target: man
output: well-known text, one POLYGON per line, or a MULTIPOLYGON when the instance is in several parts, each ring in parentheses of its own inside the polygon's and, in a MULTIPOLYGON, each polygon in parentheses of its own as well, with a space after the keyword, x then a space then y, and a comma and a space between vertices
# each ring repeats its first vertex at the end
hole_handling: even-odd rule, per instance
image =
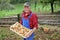
POLYGON ((30 7, 29 3, 27 1, 24 5, 24 9, 22 15, 22 19, 21 17, 20 23, 27 28, 31 29, 33 31, 29 32, 30 33, 24 36, 28 37, 23 39, 25 40, 33 40, 34 38, 34 33, 35 31, 38 27, 38 19, 36 15, 37 14, 32 13, 30 7))

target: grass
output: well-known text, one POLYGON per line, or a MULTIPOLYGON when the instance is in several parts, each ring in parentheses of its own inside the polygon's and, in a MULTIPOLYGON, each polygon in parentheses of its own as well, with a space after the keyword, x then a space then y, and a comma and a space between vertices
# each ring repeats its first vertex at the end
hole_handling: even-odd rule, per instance
POLYGON ((0 27, 0 40, 22 40, 22 38, 16 34, 9 30, 9 28, 5 27, 0 27))
MULTIPOLYGON (((3 17, 11 16, 14 15, 21 14, 23 10, 23 4, 15 4, 14 7, 15 5, 15 9, 7 11, 7 10, 0 11, 0 18, 3 17)), ((37 4, 36 10, 34 7, 34 4, 31 4, 31 10, 34 12, 44 13, 48 13, 52 11, 51 10, 50 4, 43 7, 43 5, 41 4, 37 4)), ((54 5, 54 10, 55 12, 60 10, 60 6, 58 5, 56 5, 56 8, 54 5)))
POLYGON ((10 16, 15 15, 21 13, 22 13, 23 8, 22 10, 23 7, 22 4, 17 4, 16 3, 15 8, 14 10, 10 10, 8 11, 6 10, 0 11, 0 17, 10 16))
MULTIPOLYGON (((51 12, 51 8, 50 4, 46 5, 44 5, 44 8, 42 4, 37 4, 37 6, 36 11, 39 12, 46 13, 50 13, 51 12)), ((54 12, 59 11, 60 10, 60 6, 57 4, 52 6, 54 7, 54 12)))

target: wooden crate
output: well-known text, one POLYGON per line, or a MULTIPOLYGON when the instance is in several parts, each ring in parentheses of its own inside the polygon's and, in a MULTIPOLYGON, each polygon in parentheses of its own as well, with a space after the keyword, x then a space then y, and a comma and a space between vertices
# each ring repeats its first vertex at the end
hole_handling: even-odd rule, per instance
POLYGON ((26 38, 25 35, 29 33, 29 32, 33 30, 27 28, 20 24, 20 23, 17 22, 11 26, 10 29, 11 30, 19 35, 24 38, 26 38))

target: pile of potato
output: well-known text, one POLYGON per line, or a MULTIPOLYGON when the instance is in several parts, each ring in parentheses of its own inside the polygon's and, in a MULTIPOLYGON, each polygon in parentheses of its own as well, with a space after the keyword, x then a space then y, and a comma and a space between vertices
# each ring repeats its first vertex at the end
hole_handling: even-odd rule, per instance
POLYGON ((10 31, 11 30, 19 35, 24 37, 25 35, 26 34, 31 30, 27 28, 20 24, 21 23, 16 22, 15 24, 10 27, 10 31))

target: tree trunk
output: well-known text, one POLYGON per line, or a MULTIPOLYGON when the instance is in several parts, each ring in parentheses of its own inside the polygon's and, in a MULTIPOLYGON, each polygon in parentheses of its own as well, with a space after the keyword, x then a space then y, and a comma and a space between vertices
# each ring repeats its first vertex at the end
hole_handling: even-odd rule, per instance
POLYGON ((54 12, 53 3, 51 1, 51 12, 53 13, 54 12))
POLYGON ((35 1, 35 11, 36 9, 37 1, 35 1))

